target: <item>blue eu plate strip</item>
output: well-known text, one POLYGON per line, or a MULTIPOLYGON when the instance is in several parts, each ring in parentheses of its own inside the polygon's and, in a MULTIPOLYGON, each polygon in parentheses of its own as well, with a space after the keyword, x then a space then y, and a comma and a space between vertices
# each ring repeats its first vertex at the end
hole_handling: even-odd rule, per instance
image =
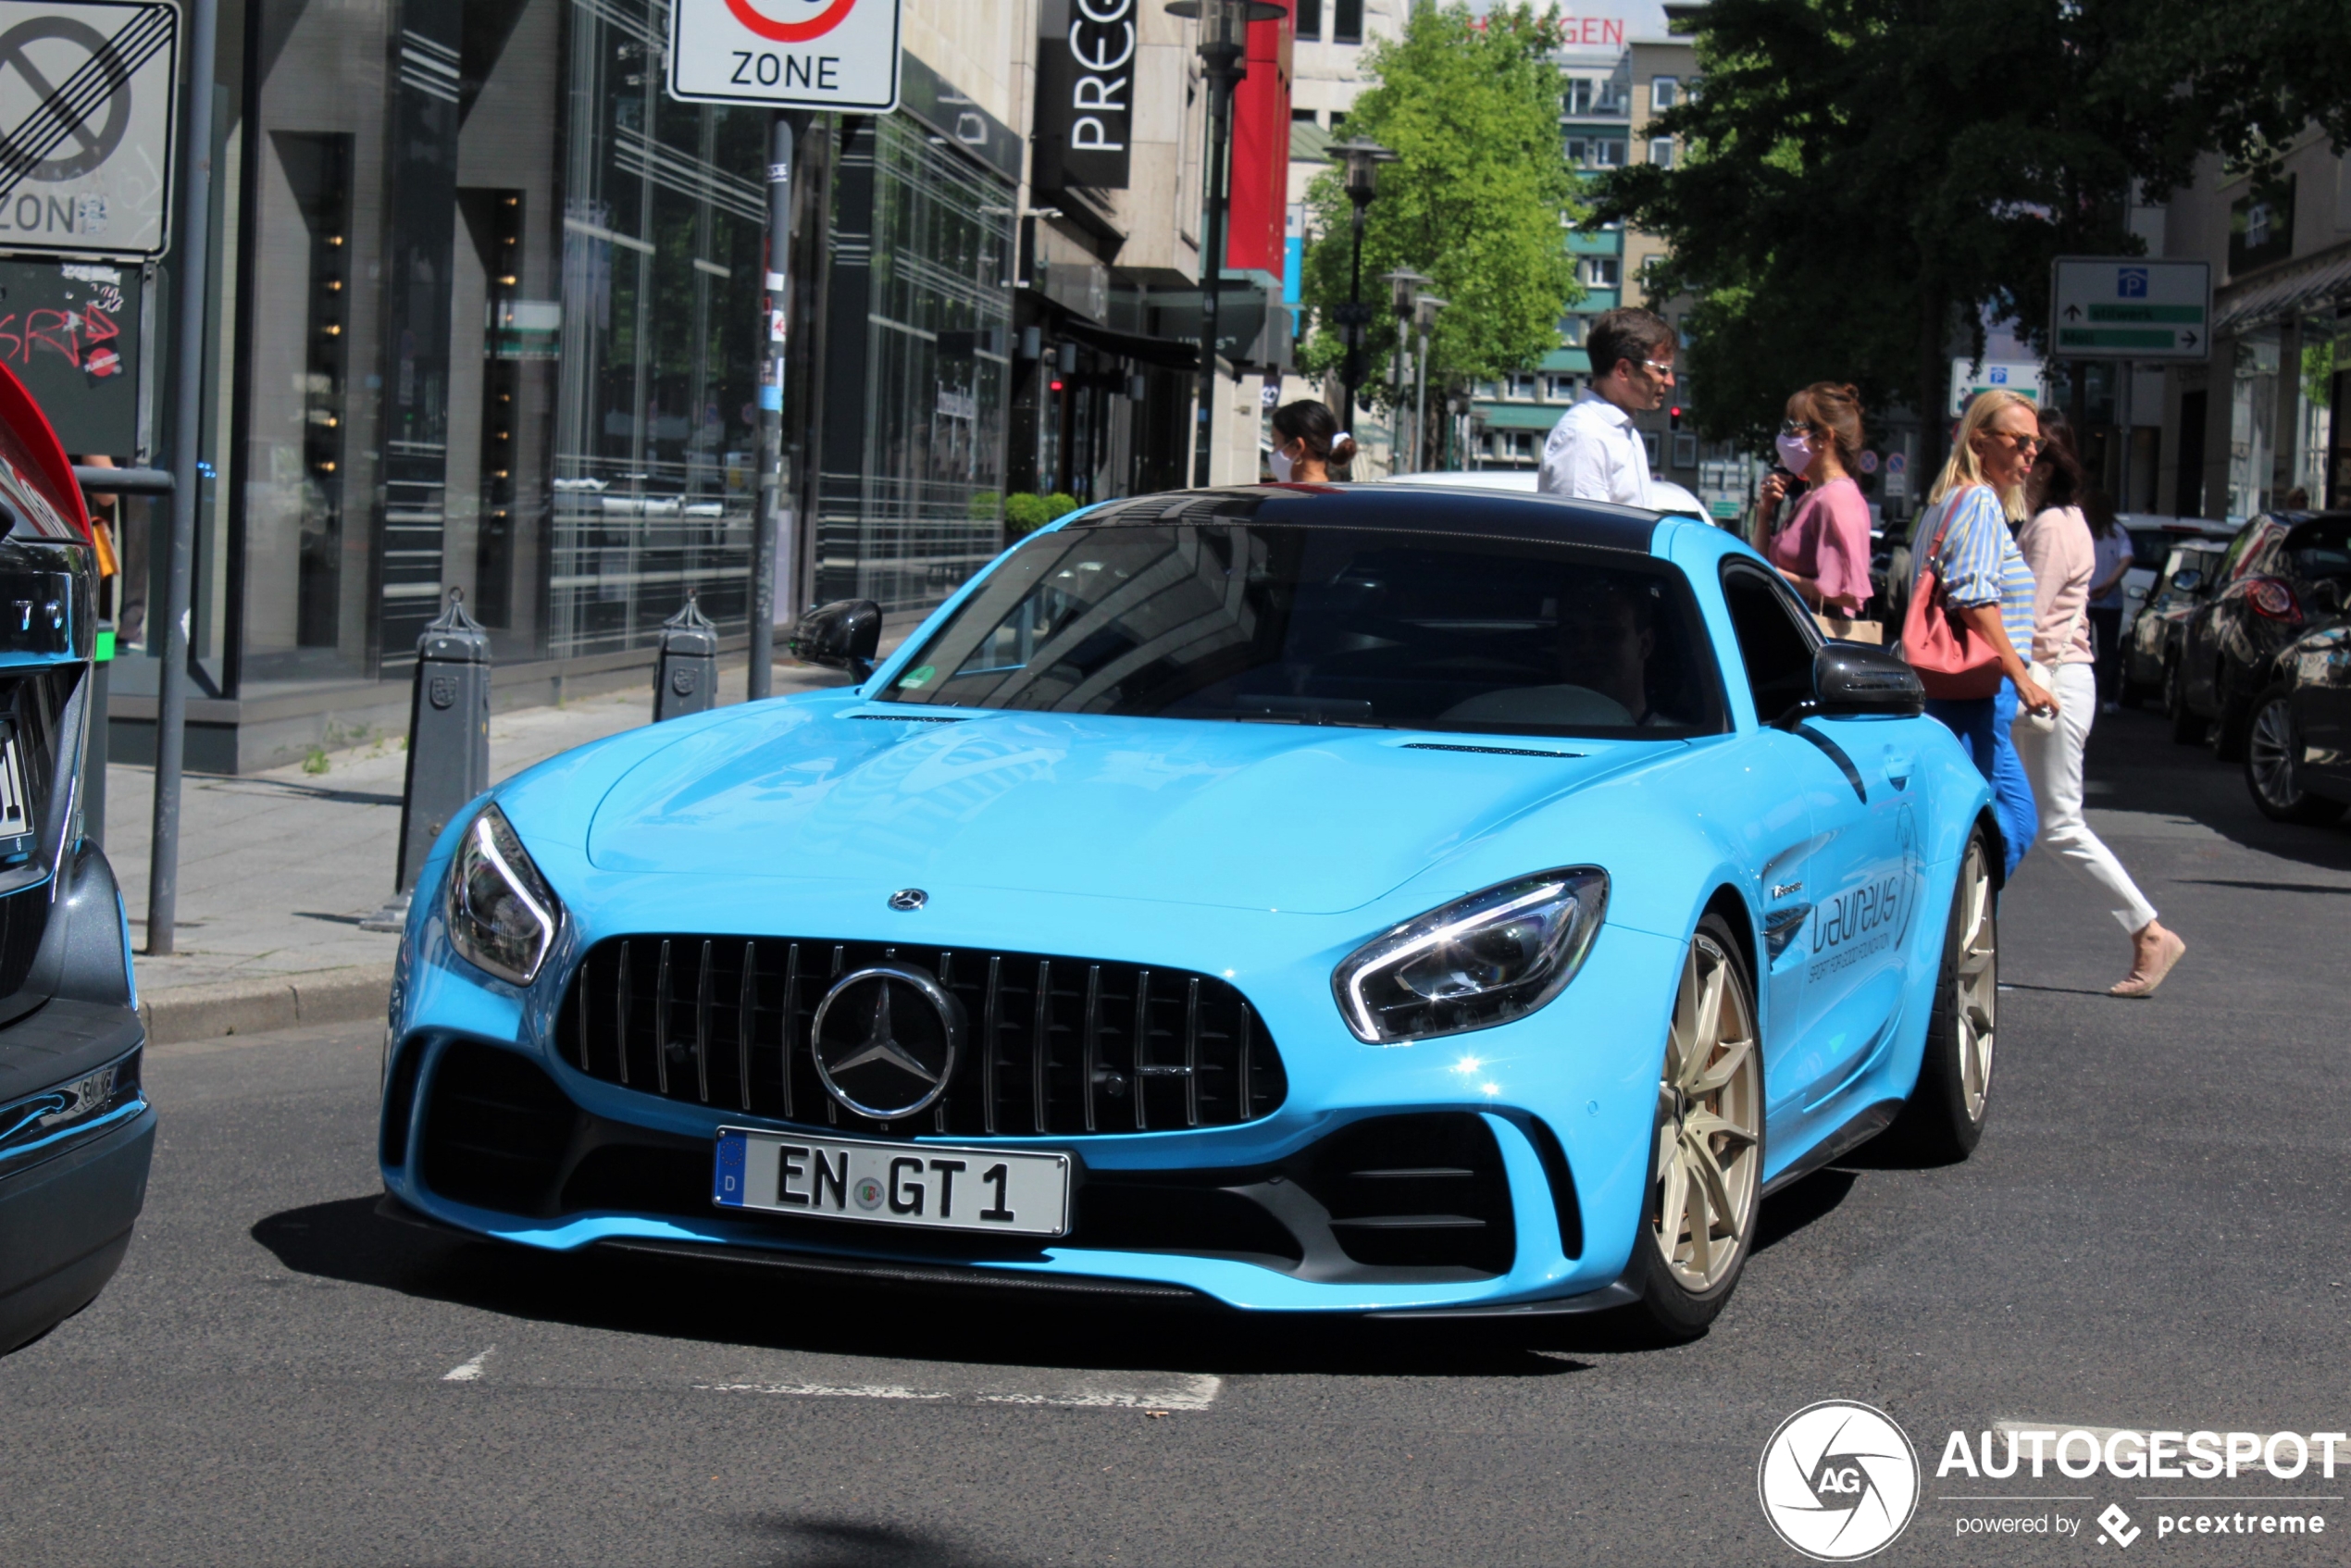
POLYGON ((720 1134, 717 1139, 714 1178, 714 1201, 721 1205, 740 1207, 743 1206, 746 1141, 741 1132, 727 1131, 720 1134))

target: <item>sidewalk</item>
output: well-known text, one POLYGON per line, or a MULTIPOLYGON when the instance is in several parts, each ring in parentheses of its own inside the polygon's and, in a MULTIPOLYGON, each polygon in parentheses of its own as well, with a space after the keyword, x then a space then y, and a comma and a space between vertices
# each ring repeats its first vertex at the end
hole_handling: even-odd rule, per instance
MULTIPOLYGON (((174 955, 143 957, 154 776, 147 766, 109 765, 105 848, 121 885, 137 956, 136 978, 155 1043, 371 1015, 381 1011, 399 937, 358 929, 392 895, 406 754, 396 738, 327 755, 325 771, 309 774, 299 765, 243 777, 186 775, 182 798, 174 955)), ((651 722, 650 674, 644 690, 495 715, 490 723, 492 782, 580 744, 651 722)), ((846 675, 820 668, 778 665, 773 680, 776 695, 848 683, 846 675)), ((719 702, 743 701, 747 676, 739 659, 721 674, 719 702)))

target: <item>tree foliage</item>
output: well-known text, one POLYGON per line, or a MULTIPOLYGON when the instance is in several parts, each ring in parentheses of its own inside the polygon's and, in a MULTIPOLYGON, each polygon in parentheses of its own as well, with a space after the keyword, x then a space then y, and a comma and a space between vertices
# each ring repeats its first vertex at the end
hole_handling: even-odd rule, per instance
POLYGON ((1686 149, 1676 168, 1639 166, 1613 172, 1601 190, 1598 212, 1660 234, 1672 247, 1660 292, 1692 292, 1690 365, 1706 434, 1760 441, 1792 389, 1821 379, 1858 382, 1872 404, 1940 408, 1954 331, 1980 345, 1984 319, 2008 319, 2034 342, 2045 331, 2051 258, 2062 254, 2137 254, 2124 219, 2133 180, 2158 197, 2188 179, 2200 152, 2256 160, 2314 120, 2340 142, 2346 129, 2342 0, 1712 0, 1694 25, 1703 91, 1663 117, 1686 149))
MULTIPOLYGON (((1459 5, 1414 8, 1402 37, 1368 47, 1362 69, 1376 83, 1359 98, 1345 125, 1346 135, 1369 137, 1400 156, 1379 171, 1378 196, 1368 208, 1362 252, 1363 297, 1377 307, 1364 347, 1365 401, 1387 402, 1384 369, 1394 352, 1396 333, 1383 274, 1408 267, 1432 278, 1425 291, 1449 301, 1432 335, 1432 381, 1490 378, 1531 366, 1558 345, 1557 323, 1564 305, 1580 297, 1561 219, 1577 195, 1560 143, 1561 77, 1550 57, 1561 38, 1557 8, 1538 15, 1531 6, 1497 6, 1481 19, 1459 5)), ((1334 164, 1308 190, 1314 238, 1306 254, 1300 292, 1316 322, 1300 347, 1302 368, 1312 376, 1337 370, 1345 350, 1329 308, 1349 300, 1353 210, 1344 190, 1343 166, 1334 164)))

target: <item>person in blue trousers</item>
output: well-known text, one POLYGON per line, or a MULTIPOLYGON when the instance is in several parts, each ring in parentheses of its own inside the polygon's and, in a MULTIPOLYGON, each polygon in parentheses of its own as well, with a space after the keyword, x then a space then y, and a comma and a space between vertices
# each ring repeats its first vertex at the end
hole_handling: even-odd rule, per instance
POLYGON ((2005 852, 2005 875, 2012 875, 2038 834, 2038 811, 2031 785, 2009 734, 2020 711, 2054 715, 2058 702, 2032 678, 2020 649, 2031 649, 2035 617, 2034 580, 2010 527, 2027 516, 2023 486, 2042 441, 2034 404, 2014 392, 1994 389, 1979 394, 1970 405, 1913 537, 1929 552, 1948 602, 1961 621, 1996 649, 2005 679, 1996 695, 1965 700, 1930 699, 1925 710, 1953 732, 1991 787, 2005 852))

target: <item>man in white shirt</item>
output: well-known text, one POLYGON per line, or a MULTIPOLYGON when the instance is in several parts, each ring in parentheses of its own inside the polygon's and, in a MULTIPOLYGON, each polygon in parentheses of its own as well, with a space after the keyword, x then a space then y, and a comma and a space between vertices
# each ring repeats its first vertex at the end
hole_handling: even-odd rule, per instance
POLYGON ((1547 438, 1538 485, 1542 493, 1648 507, 1649 467, 1645 443, 1634 425, 1634 415, 1661 407, 1674 382, 1675 332, 1661 317, 1639 307, 1621 307, 1596 317, 1587 334, 1586 348, 1593 369, 1591 382, 1547 438))

